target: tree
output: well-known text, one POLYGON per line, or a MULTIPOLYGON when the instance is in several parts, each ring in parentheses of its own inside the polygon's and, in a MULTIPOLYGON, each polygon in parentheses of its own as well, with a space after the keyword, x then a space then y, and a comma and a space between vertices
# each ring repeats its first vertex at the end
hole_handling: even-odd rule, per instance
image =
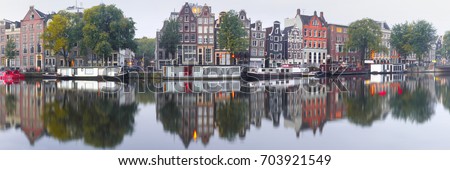
POLYGON ((356 48, 361 52, 360 61, 362 66, 368 52, 377 51, 377 52, 383 50, 381 43, 381 38, 382 34, 380 26, 373 20, 368 18, 365 18, 351 23, 348 30, 349 38, 348 42, 346 44, 346 49, 356 48))
POLYGON ((80 13, 70 13, 65 11, 61 11, 52 17, 52 20, 46 28, 42 37, 44 41, 44 47, 50 49, 55 53, 64 56, 64 66, 67 66, 69 53, 75 46, 79 45, 82 38, 81 29, 83 25, 81 18, 80 13))
POLYGON ((99 56, 104 57, 106 64, 107 60, 106 58, 110 56, 113 51, 118 51, 121 49, 129 49, 134 50, 136 49, 136 45, 134 41, 135 31, 135 22, 130 18, 126 18, 121 10, 113 5, 108 5, 102 4, 85 10, 85 13, 83 17, 83 20, 85 24, 82 30, 83 35, 83 41, 88 49, 99 56))
MULTIPOLYGON (((220 29, 218 35, 218 41, 220 48, 224 49, 234 57, 234 54, 245 51, 247 47, 248 43, 247 39, 244 37, 248 34, 247 33, 244 28, 244 26, 240 19, 239 19, 238 15, 235 11, 231 10, 223 15, 220 19, 220 29)), ((231 63, 233 63, 234 58, 230 57, 231 63)))
POLYGON ((411 44, 413 48, 413 51, 416 55, 419 60, 419 64, 422 59, 423 59, 423 55, 429 52, 430 49, 432 44, 436 39, 436 30, 431 23, 426 22, 428 21, 420 20, 420 21, 414 22, 412 28, 412 33, 411 44))
POLYGON ((447 31, 444 36, 443 38, 442 51, 441 50, 442 56, 447 57, 450 55, 450 31, 447 31))
MULTIPOLYGON (((161 42, 160 44, 162 48, 166 50, 166 55, 171 54, 173 55, 174 57, 177 50, 177 48, 180 42, 180 36, 182 36, 179 32, 179 26, 180 26, 177 20, 168 20, 170 21, 165 21, 164 26, 161 32, 162 34, 161 38, 161 42)), ((179 60, 177 63, 180 62, 179 60)))
POLYGON ((17 54, 16 47, 16 45, 13 39, 11 37, 7 42, 5 52, 6 50, 6 55, 5 55, 8 61, 7 62, 7 67, 10 67, 10 60, 14 60, 17 54))
POLYGON ((401 57, 406 57, 410 54, 412 53, 413 49, 411 42, 412 40, 412 36, 411 31, 412 33, 412 28, 411 24, 407 23, 402 23, 404 24, 398 24, 393 26, 391 37, 391 43, 401 57))
POLYGON ((155 47, 156 39, 152 38, 142 37, 144 38, 135 39, 135 43, 137 44, 136 56, 139 56, 145 60, 145 65, 148 65, 151 60, 154 60, 155 56, 155 47))

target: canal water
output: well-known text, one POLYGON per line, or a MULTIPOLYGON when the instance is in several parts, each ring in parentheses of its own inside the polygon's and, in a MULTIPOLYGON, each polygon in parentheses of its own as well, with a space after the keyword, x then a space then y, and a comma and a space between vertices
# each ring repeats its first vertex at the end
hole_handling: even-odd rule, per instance
POLYGON ((280 150, 303 149, 309 150, 336 149, 450 149, 450 137, 447 133, 450 129, 450 76, 426 74, 410 75, 379 75, 315 79, 276 80, 260 82, 226 81, 183 81, 147 82, 139 81, 126 83, 82 81, 61 81, 25 80, 12 83, 0 82, 0 149, 6 150, 13 149, 87 150, 95 149, 144 150, 202 150, 226 150, 230 149, 245 150, 280 150))

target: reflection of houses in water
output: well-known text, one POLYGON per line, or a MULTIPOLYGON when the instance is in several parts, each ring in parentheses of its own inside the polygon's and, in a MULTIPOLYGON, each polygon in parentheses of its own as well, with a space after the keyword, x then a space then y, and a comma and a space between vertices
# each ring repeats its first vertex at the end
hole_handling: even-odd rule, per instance
POLYGON ((92 82, 82 82, 76 81, 58 82, 52 81, 48 82, 44 81, 22 81, 21 83, 5 86, 0 86, 0 124, 1 128, 9 128, 11 127, 20 128, 27 137, 29 141, 32 145, 41 137, 48 134, 44 124, 43 115, 45 111, 45 104, 63 100, 65 95, 69 104, 75 106, 74 108, 79 108, 80 103, 87 100, 106 99, 113 101, 118 105, 125 105, 135 102, 134 92, 132 87, 124 85, 123 88, 115 92, 109 92, 107 93, 102 91, 98 92, 98 87, 102 86, 92 82), (81 89, 75 88, 83 85, 91 87, 91 89, 81 89), (9 100, 7 96, 8 95, 14 96, 14 101, 6 101, 9 100), (12 106, 12 112, 8 107, 12 106), (124 92, 127 90, 131 92, 124 92))
POLYGON ((43 135, 45 134, 44 126, 42 121, 41 116, 44 110, 43 95, 42 89, 44 85, 39 82, 28 83, 24 81, 17 84, 8 85, 4 86, 0 86, 2 97, 0 97, 0 101, 1 105, 0 110, 0 122, 2 127, 7 129, 13 127, 21 129, 27 137, 29 141, 32 145, 43 135))
POLYGON ((321 133, 326 120, 327 106, 326 100, 327 98, 327 87, 319 84, 314 85, 308 86, 304 88, 305 93, 303 94, 302 103, 302 119, 303 123, 301 127, 301 130, 312 129, 315 135, 318 128, 321 133))
MULTIPOLYGON (((187 148, 192 140, 200 140, 205 145, 209 144, 210 137, 214 134, 215 124, 215 114, 217 111, 217 105, 227 103, 231 98, 235 97, 235 92, 240 90, 240 81, 206 81, 208 82, 198 81, 191 82, 183 81, 170 81, 166 82, 162 82, 163 92, 157 94, 157 120, 163 121, 163 114, 174 114, 172 113, 167 113, 168 110, 163 110, 168 107, 177 108, 169 111, 179 111, 180 117, 181 123, 172 126, 180 126, 176 133, 180 136, 186 148, 187 148), (172 104, 173 106, 168 106, 172 104)), ((162 122, 163 124, 168 122, 162 122)))

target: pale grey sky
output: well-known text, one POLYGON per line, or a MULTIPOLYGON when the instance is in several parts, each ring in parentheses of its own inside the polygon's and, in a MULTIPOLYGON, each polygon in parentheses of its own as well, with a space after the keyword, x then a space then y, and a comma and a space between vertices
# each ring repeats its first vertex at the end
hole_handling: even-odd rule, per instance
MULTIPOLYGON (((348 24, 355 20, 367 17, 381 21, 387 21, 390 26, 407 21, 414 21, 420 19, 424 19, 432 23, 438 31, 439 36, 450 29, 450 15, 447 11, 450 2, 443 0, 200 0, 196 1, 178 0, 77 0, 82 3, 84 8, 88 8, 103 2, 106 4, 113 4, 122 9, 127 17, 132 17, 136 23, 137 32, 135 37, 155 37, 156 30, 162 27, 163 20, 168 18, 171 12, 180 10, 181 6, 186 2, 211 5, 213 12, 217 14, 221 11, 227 11, 231 9, 238 10, 245 9, 248 15, 253 21, 262 20, 264 27, 269 27, 277 20, 284 24, 284 18, 290 17, 294 17, 296 13, 296 9, 301 8, 304 14, 311 15, 315 11, 319 12, 323 11, 328 23, 344 24, 348 24)), ((36 8, 44 12, 58 11, 74 5, 76 0, 0 0, 0 19, 19 20, 23 19, 30 5, 35 5, 36 8)))

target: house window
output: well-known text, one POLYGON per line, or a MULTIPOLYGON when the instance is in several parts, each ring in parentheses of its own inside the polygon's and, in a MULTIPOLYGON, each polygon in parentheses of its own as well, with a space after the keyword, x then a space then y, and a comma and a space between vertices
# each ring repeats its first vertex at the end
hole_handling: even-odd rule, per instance
POLYGON ((26 66, 27 66, 28 61, 27 63, 27 57, 25 55, 23 58, 23 65, 26 66))
POLYGON ((196 42, 196 35, 195 34, 191 34, 191 42, 196 42))
POLYGON ((30 56, 30 66, 34 66, 34 56, 30 56))
POLYGON ((205 52, 205 58, 206 62, 211 62, 212 60, 212 50, 210 49, 206 49, 205 52))
POLYGON ((27 53, 27 46, 25 42, 23 45, 23 53, 27 53))
POLYGON ((196 31, 195 28, 196 30, 196 25, 192 23, 191 26, 191 32, 195 32, 196 31))
MULTIPOLYGON (((203 44, 203 36, 199 35, 198 38, 198 42, 199 44, 203 44)), ((206 42, 205 41, 205 43, 206 43, 206 42)))
POLYGON ((257 46, 257 41, 253 40, 255 41, 252 41, 252 46, 255 47, 257 46))

